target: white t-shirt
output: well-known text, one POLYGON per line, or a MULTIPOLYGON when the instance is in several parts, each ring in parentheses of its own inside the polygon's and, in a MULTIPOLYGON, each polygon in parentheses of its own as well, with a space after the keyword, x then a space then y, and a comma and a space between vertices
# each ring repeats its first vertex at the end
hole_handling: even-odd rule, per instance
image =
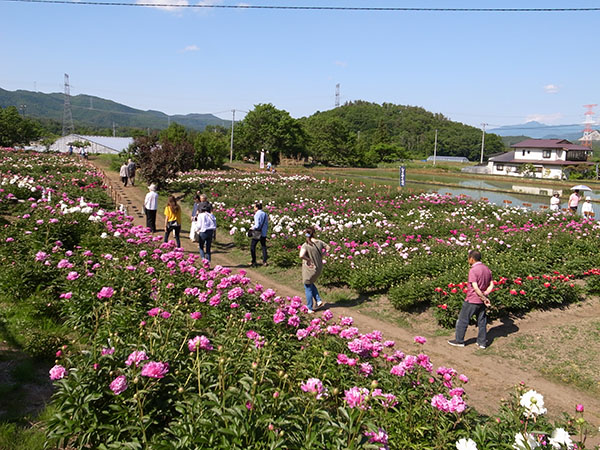
POLYGON ((157 203, 158 195, 155 191, 151 191, 146 194, 144 202, 144 207, 148 210, 157 210, 157 203))

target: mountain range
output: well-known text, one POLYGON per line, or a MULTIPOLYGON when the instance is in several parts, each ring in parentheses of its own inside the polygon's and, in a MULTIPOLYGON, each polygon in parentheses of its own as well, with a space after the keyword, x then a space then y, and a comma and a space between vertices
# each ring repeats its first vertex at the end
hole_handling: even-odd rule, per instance
MULTIPOLYGON (((106 128, 116 127, 127 127, 159 129, 167 128, 170 122, 175 122, 186 127, 200 131, 211 125, 231 126, 231 121, 224 120, 211 114, 168 115, 162 112, 150 110, 146 111, 140 110, 109 100, 94 96, 82 94, 70 97, 71 110, 74 123, 106 128)), ((23 114, 29 117, 51 119, 62 123, 64 108, 64 93, 43 93, 24 90, 10 91, 0 88, 0 107, 15 106, 23 114)))
POLYGON ((511 136, 526 136, 531 138, 552 139, 567 139, 573 142, 577 142, 577 140, 583 136, 583 124, 563 125, 547 125, 535 121, 531 121, 523 124, 509 125, 487 130, 502 137, 511 136))

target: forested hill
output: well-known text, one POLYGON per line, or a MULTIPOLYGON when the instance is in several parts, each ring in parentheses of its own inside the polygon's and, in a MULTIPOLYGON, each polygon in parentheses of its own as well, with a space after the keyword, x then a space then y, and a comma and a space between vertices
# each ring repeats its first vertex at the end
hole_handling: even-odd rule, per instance
MULTIPOLYGON (((225 121, 211 114, 194 114, 169 116, 159 111, 143 111, 102 98, 82 94, 76 96, 72 96, 70 100, 73 119, 76 126, 81 125, 102 128, 111 128, 114 124, 119 127, 162 129, 168 128, 169 122, 176 122, 188 128, 196 130, 202 130, 209 125, 217 125, 230 126, 231 121, 225 121)), ((42 119, 49 119, 62 122, 64 107, 64 96, 61 92, 48 94, 23 90, 9 91, 0 88, 0 107, 14 106, 27 116, 42 119)))
MULTIPOLYGON (((370 154, 390 160, 400 157, 425 158, 433 154, 435 134, 438 129, 437 155, 463 156, 472 161, 480 161, 482 131, 477 128, 449 120, 441 114, 432 113, 420 107, 399 105, 385 103, 381 105, 363 101, 355 101, 325 112, 318 112, 303 120, 311 140, 312 154, 322 155, 325 162, 336 164, 345 164, 352 161, 343 160, 370 154), (338 129, 340 138, 346 134, 355 140, 356 155, 337 152, 335 143, 322 141, 323 137, 330 136, 333 129, 338 129)), ((504 151, 504 145, 500 137, 494 134, 486 133, 485 148, 485 156, 504 151)))

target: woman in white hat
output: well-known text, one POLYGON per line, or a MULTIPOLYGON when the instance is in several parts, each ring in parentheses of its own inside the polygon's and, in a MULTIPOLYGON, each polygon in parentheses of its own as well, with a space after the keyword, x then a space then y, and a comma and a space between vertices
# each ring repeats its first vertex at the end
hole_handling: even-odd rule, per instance
POLYGON ((156 184, 152 184, 148 187, 149 191, 145 196, 144 205, 144 212, 146 216, 146 227, 150 229, 152 233, 156 232, 156 219, 158 203, 158 195, 156 191, 156 184))
POLYGON ((584 218, 592 220, 594 216, 593 207, 591 202, 591 198, 588 196, 586 196, 585 201, 582 206, 582 210, 581 211, 584 218))
POLYGON ((554 192, 553 195, 550 200, 550 210, 556 212, 560 210, 560 196, 558 192, 554 192))

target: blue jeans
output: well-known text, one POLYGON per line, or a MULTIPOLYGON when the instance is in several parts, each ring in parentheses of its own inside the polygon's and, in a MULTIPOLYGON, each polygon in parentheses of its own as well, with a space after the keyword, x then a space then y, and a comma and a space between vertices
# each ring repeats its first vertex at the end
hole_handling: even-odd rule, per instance
POLYGON ((322 301, 317 288, 315 284, 314 283, 312 284, 304 284, 306 297, 307 301, 307 306, 309 310, 314 310, 313 305, 313 297, 317 302, 318 303, 322 301))
POLYGON ((214 230, 208 230, 199 233, 199 249, 200 257, 209 261, 211 261, 211 247, 213 236, 214 230))
POLYGON ((487 325, 486 306, 483 304, 479 304, 469 303, 464 301, 456 325, 455 335, 457 343, 464 343, 464 338, 470 319, 473 315, 477 315, 477 322, 478 330, 477 343, 482 346, 487 346, 487 325))

